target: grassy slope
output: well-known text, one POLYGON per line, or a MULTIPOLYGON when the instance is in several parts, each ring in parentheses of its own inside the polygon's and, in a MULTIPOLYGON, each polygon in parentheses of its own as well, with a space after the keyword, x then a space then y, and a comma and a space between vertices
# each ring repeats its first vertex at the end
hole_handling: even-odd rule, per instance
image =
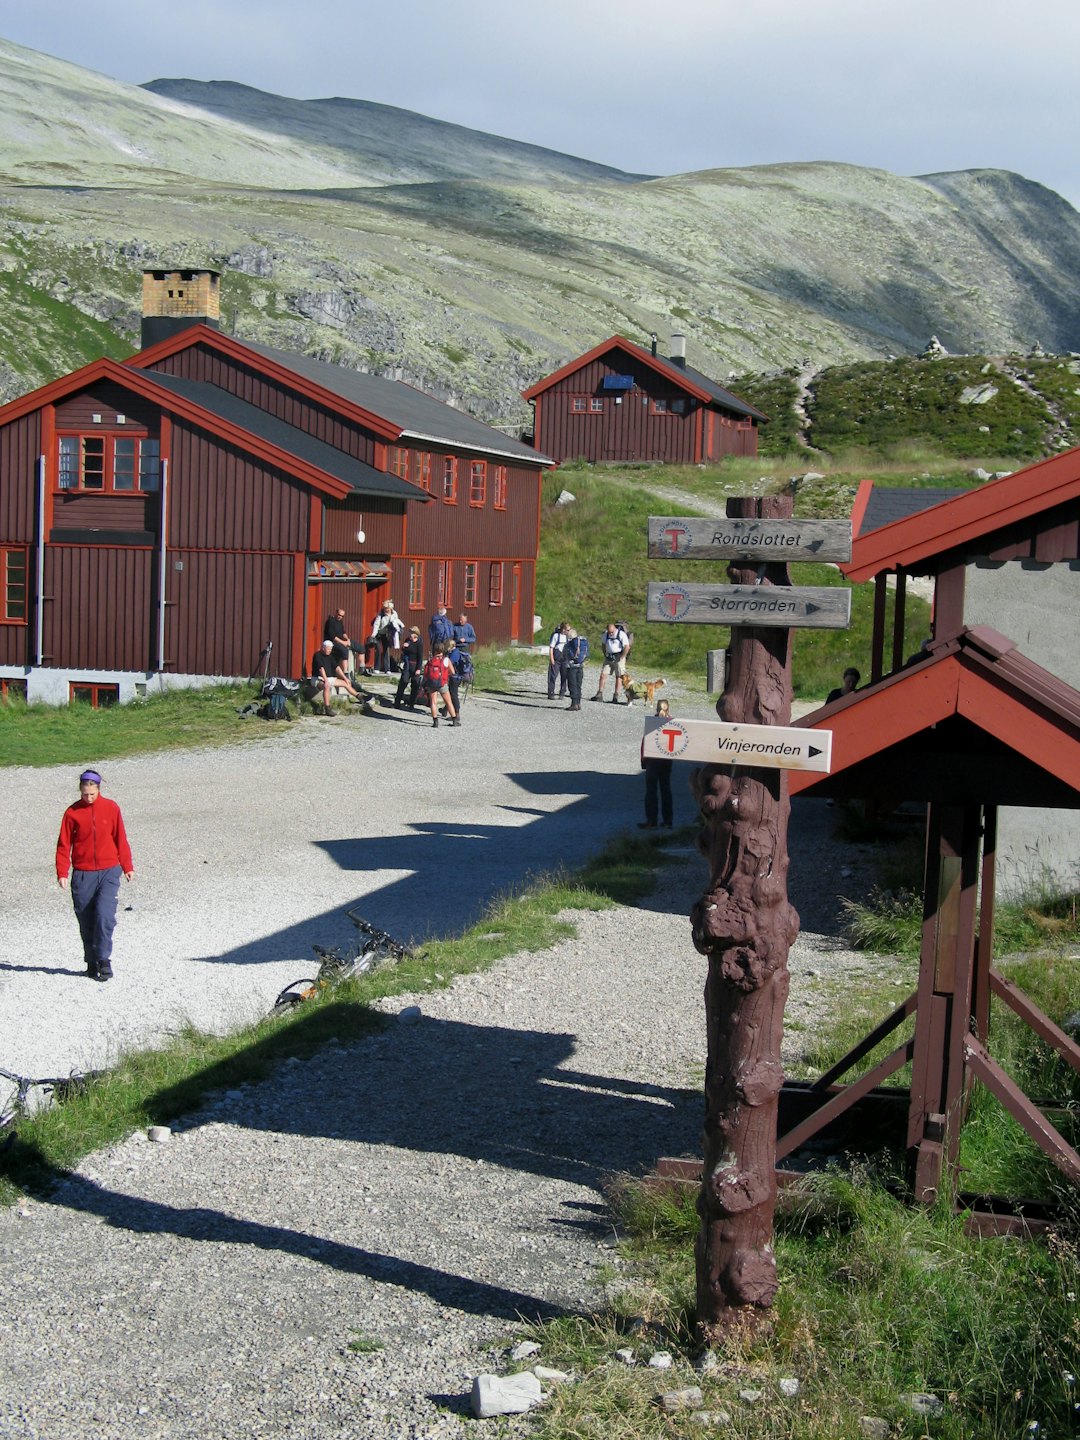
MULTIPOLYGON (((644 616, 648 580, 727 581, 726 567, 723 563, 650 561, 645 557, 648 515, 692 514, 695 508, 658 497, 656 488, 674 488, 721 506, 725 496, 758 493, 783 483, 757 462, 742 461, 700 472, 696 467, 565 467, 545 481, 537 606, 547 632, 564 617, 589 636, 594 657, 605 625, 611 619, 627 620, 635 634, 634 674, 675 676, 704 683, 706 650, 728 644, 729 627, 646 623, 644 616), (556 507, 554 501, 564 487, 578 498, 571 504, 556 507)), ((873 591, 866 585, 854 589, 851 627, 844 631, 796 631, 792 654, 795 696, 823 698, 848 663, 869 670, 873 591)), ((854 493, 854 476, 840 470, 801 490, 796 511, 801 514, 846 516, 854 493)), ((794 584, 825 586, 845 584, 835 567, 801 564, 793 569, 794 584)), ((908 602, 907 625, 911 652, 928 633, 928 606, 914 598, 908 602)))

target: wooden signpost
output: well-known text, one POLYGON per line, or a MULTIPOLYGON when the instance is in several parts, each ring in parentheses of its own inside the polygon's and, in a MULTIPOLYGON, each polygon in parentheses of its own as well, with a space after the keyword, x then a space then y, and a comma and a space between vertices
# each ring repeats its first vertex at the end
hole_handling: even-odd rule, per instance
MULTIPOLYGON (((672 720, 646 728, 646 744, 685 751, 706 732, 704 762, 694 775, 694 789, 705 823, 700 845, 710 862, 709 887, 690 911, 694 944, 709 959, 705 996, 708 1054, 705 1087, 704 1161, 697 1257, 697 1318, 700 1337, 708 1344, 757 1326, 770 1308, 777 1288, 773 1235, 776 1188, 775 1156, 784 1006, 788 990, 787 956, 800 922, 787 897, 787 831, 789 804, 783 763, 799 732, 789 728, 791 706, 790 635, 791 627, 845 628, 850 618, 850 592, 844 587, 792 588, 787 560, 849 557, 851 527, 845 522, 822 534, 818 525, 793 521, 791 495, 729 501, 726 521, 649 519, 650 555, 656 558, 728 558, 732 585, 649 584, 647 618, 651 622, 731 625, 728 682, 716 708, 723 725, 672 720)), ((831 755, 809 755, 811 749, 832 751, 816 732, 802 732, 800 756, 828 768, 831 755)))
POLYGON ((796 561, 845 562, 851 560, 852 548, 851 522, 839 520, 793 521, 727 518, 723 520, 649 517, 648 557, 654 559, 693 559, 740 560, 786 563, 796 561))
POLYGON ((649 582, 647 598, 647 619, 661 622, 741 626, 757 626, 845 629, 850 625, 851 591, 845 587, 802 587, 770 585, 677 584, 649 582))
POLYGON ((831 768, 832 733, 828 731, 675 719, 668 717, 646 716, 644 732, 644 757, 712 764, 728 764, 773 769, 790 769, 828 773, 831 768))

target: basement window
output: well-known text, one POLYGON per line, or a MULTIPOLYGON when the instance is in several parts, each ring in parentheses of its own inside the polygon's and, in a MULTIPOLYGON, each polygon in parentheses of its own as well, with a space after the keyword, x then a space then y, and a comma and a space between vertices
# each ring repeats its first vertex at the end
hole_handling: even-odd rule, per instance
POLYGON ((69 682, 69 702, 88 704, 95 709, 109 708, 119 703, 119 685, 110 684, 83 682, 69 682))

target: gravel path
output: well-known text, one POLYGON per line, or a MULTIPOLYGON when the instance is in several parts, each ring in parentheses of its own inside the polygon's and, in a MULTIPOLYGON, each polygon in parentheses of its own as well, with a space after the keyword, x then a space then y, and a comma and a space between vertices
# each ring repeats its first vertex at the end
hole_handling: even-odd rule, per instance
MULTIPOLYGON (((697 1148, 701 1099, 685 1089, 703 1069, 702 962, 690 946, 685 912, 705 881, 704 862, 690 849, 639 905, 577 916, 578 936, 536 956, 518 957, 422 998, 419 1024, 393 1018, 410 997, 387 1003, 388 1027, 357 1047, 330 1045, 310 1062, 289 1061, 266 1083, 218 1095, 159 1146, 139 1135, 91 1157, 49 1198, 0 1213, 1 1433, 16 1440, 110 1440, 114 1437, 460 1437, 470 1384, 517 1321, 596 1302, 595 1268, 610 1237, 599 1190, 603 1175, 697 1148)), ((0 1064, 33 1074, 101 1063, 125 1044, 150 1042, 184 1017, 221 1028, 264 1008, 279 986, 309 968, 310 942, 348 937, 347 905, 404 937, 455 932, 476 916, 492 893, 559 860, 572 865, 641 815, 640 711, 591 704, 570 716, 525 676, 512 696, 470 699, 460 731, 383 718, 308 722, 243 748, 115 762, 106 768, 106 791, 122 802, 135 850, 134 910, 122 914, 111 985, 83 981, 73 916, 50 875, 51 849, 75 771, 7 772, 17 822, 0 839, 8 879, 0 960, 0 1064)), ((801 801, 792 827, 792 895, 805 924, 792 956, 793 1013, 812 1020, 815 984, 863 962, 835 945, 836 888, 860 888, 864 862, 830 842, 825 807, 801 801)), ((692 806, 676 787, 676 820, 690 820, 692 806)))

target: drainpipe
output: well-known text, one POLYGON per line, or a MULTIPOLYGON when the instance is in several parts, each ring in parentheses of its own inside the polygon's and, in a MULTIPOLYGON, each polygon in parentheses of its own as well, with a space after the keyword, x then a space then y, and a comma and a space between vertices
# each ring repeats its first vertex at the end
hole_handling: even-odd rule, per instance
POLYGON ((38 526, 36 564, 36 631, 35 664, 39 667, 43 665, 43 625, 45 542, 45 528, 46 498, 45 455, 41 454, 38 463, 38 526))
POLYGON ((166 568, 167 548, 167 523, 168 459, 163 459, 161 465, 160 518, 159 531, 159 580, 157 650, 158 673, 163 673, 165 665, 166 568))

